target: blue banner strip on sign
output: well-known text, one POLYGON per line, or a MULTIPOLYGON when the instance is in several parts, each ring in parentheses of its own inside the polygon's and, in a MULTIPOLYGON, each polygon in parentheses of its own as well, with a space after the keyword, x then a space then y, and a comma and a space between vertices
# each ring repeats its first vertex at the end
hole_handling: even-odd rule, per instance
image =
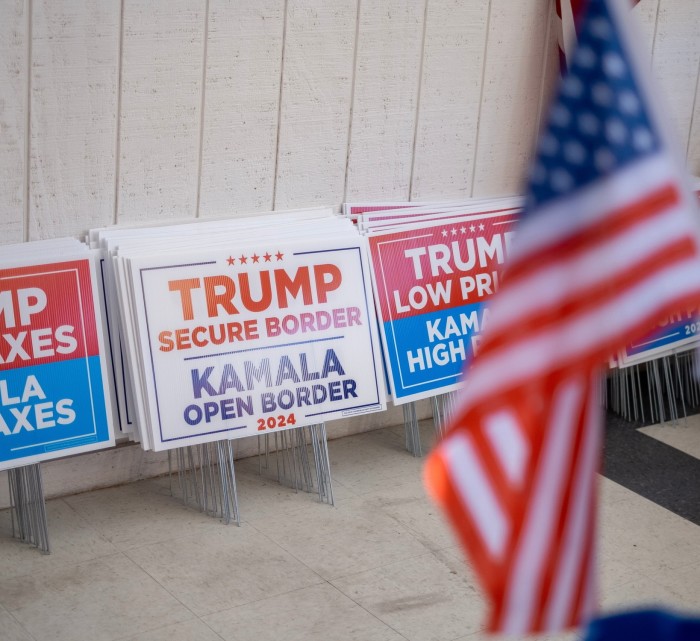
POLYGON ((93 356, 4 371, 0 384, 0 461, 12 461, 46 452, 74 448, 84 444, 83 440, 88 438, 90 442, 106 442, 110 440, 105 404, 100 360, 98 356, 93 356))
POLYGON ((55 451, 63 449, 66 449, 67 446, 72 447, 77 447, 97 442, 97 436, 87 436, 89 437, 78 438, 67 441, 63 444, 50 444, 45 446, 45 451, 55 451))
POLYGON ((690 339, 700 333, 700 323, 694 318, 689 319, 671 324, 665 328, 659 330, 651 336, 649 336, 642 342, 631 345, 627 350, 628 356, 636 355, 651 349, 656 349, 661 347, 670 346, 685 340, 690 339))
POLYGON ((474 341, 481 332, 483 321, 483 305, 475 304, 405 318, 384 323, 390 363, 392 369, 395 397, 400 398, 432 391, 439 394, 441 389, 459 381, 466 362, 470 361, 474 353, 474 341))

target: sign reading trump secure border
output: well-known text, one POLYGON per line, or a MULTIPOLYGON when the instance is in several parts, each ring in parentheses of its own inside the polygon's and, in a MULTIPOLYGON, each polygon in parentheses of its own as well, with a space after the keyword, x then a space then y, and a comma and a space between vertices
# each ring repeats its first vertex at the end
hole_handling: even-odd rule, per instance
POLYGON ((307 241, 277 241, 269 245, 237 246, 235 250, 129 258, 141 361, 149 430, 154 450, 229 438, 236 438, 386 409, 375 316, 364 239, 355 235, 339 242, 313 238, 307 241))

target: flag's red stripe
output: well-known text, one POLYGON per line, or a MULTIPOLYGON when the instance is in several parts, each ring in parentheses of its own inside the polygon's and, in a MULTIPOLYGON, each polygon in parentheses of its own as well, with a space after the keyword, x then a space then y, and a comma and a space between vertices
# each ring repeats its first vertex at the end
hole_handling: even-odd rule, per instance
POLYGON ((461 497, 453 482, 453 477, 438 448, 426 462, 424 473, 425 483, 433 499, 441 505, 445 511, 453 529, 457 534, 462 545, 467 551, 476 572, 486 591, 492 594, 493 588, 503 581, 503 569, 501 560, 495 559, 491 556, 470 516, 469 510, 464 507, 461 497))
POLYGON ((565 531, 570 514, 574 479, 578 476, 577 462, 580 461, 581 443, 584 437, 584 426, 586 425, 587 413, 590 409, 585 406, 589 396, 588 389, 584 398, 583 410, 577 418, 572 416, 570 420, 577 420, 577 426, 574 437, 574 444, 570 452, 566 467, 569 472, 564 483, 564 490, 557 523, 554 531, 546 533, 550 540, 549 554, 545 560, 542 572, 544 577, 537 602, 537 609, 533 621, 533 629, 543 629, 543 620, 546 608, 550 598, 556 574, 560 569, 560 561, 564 553, 565 531))
POLYGON ((581 543, 581 553, 576 573, 575 588, 572 592, 568 613, 562 623, 567 626, 580 623, 582 617, 589 613, 585 610, 586 603, 578 601, 578 595, 582 586, 589 578, 594 579, 595 575, 591 573, 591 568, 595 569, 593 554, 593 543, 596 532, 596 497, 597 473, 599 469, 603 424, 602 409, 597 401, 599 400, 594 388, 598 383, 598 376, 592 376, 590 380, 591 388, 591 396, 587 409, 588 430, 592 429, 594 433, 587 433, 586 438, 591 440, 583 445, 586 449, 584 456, 589 453, 588 447, 591 447, 590 454, 592 458, 585 467, 581 467, 577 473, 577 481, 582 488, 582 492, 588 492, 587 497, 577 496, 577 502, 585 501, 585 534, 581 543))
MULTIPOLYGON (((680 310, 693 308, 697 306, 700 299, 700 290, 695 289, 676 297, 657 307, 644 316, 639 316, 636 322, 632 322, 616 337, 597 344, 590 348, 588 352, 574 358, 553 360, 549 367, 549 373, 553 376, 564 377, 570 369, 581 371, 607 361, 615 350, 622 345, 629 344, 627 337, 641 336, 648 332, 657 320, 676 313, 680 310)), ((511 393, 531 380, 534 374, 527 374, 522 378, 499 387, 495 383, 489 392, 485 392, 476 397, 468 394, 469 390, 464 391, 468 402, 458 410, 465 413, 473 404, 483 404, 496 406, 500 397, 511 393)), ((476 361, 469 373, 469 377, 479 377, 485 360, 484 353, 480 351, 480 360, 476 361)))
MULTIPOLYGON (((559 469, 553 468, 548 471, 562 476, 544 478, 544 467, 551 454, 551 450, 564 427, 561 423, 553 424, 560 410, 557 406, 567 385, 560 378, 558 386, 555 379, 548 377, 552 389, 548 397, 546 414, 539 420, 544 434, 544 440, 532 462, 532 467, 529 473, 531 482, 521 500, 519 509, 514 512, 514 545, 509 551, 506 563, 506 575, 495 629, 507 629, 508 620, 513 614, 507 608, 512 607, 513 612, 521 611, 522 604, 515 595, 513 603, 510 599, 510 593, 517 595, 514 586, 518 578, 517 572, 522 570, 522 563, 530 563, 533 559, 523 556, 533 552, 526 548, 526 542, 537 533, 536 540, 545 542, 545 551, 541 559, 536 559, 539 563, 531 578, 528 590, 535 591, 531 603, 531 610, 527 614, 526 630, 537 631, 538 597, 544 588, 545 570, 550 565, 556 544, 555 533, 564 495, 570 483, 571 470, 564 465, 559 469), (551 523, 535 521, 536 504, 548 495, 552 486, 565 489, 561 492, 555 492, 549 497, 558 503, 554 508, 545 509, 542 514, 547 518, 551 515, 555 520, 551 523)), ((574 440, 568 448, 567 460, 578 455, 576 432, 582 428, 580 422, 588 397, 588 379, 576 399, 576 405, 570 408, 570 413, 565 419, 576 422, 574 440)), ((575 376, 573 383, 581 379, 580 374, 575 376)))
POLYGON ((503 630, 507 613, 505 609, 507 604, 505 596, 509 586, 513 563, 519 551, 519 546, 522 542, 522 530, 529 505, 532 497, 536 471, 544 448, 544 442, 549 436, 546 429, 551 420, 550 415, 552 408, 551 402, 553 390, 549 384, 549 379, 545 376, 540 382, 541 388, 535 393, 534 398, 539 399, 547 399, 537 412, 536 430, 537 442, 533 444, 532 454, 525 471, 525 482, 517 503, 510 506, 510 512, 513 522, 513 543, 507 551, 504 560, 504 581, 499 584, 487 625, 487 630, 494 632, 503 630))
MULTIPOLYGON (((545 576, 539 600, 535 628, 546 629, 546 619, 555 597, 554 590, 560 587, 558 581, 567 564, 566 556, 574 552, 566 547, 568 528, 573 521, 575 512, 579 507, 580 498, 574 494, 580 487, 584 488, 595 482, 595 468, 590 467, 586 458, 586 445, 590 444, 586 439, 592 439, 598 444, 597 435, 589 433, 590 429, 601 430, 599 415, 600 408, 592 402, 592 388, 597 382, 597 377, 593 374, 589 379, 586 399, 578 419, 574 446, 571 451, 571 456, 566 468, 569 472, 566 479, 560 514, 555 533, 550 555, 544 568, 545 576)), ((578 591, 574 591, 571 597, 575 600, 578 591)))
MULTIPOLYGON (((512 496, 515 489, 510 484, 506 472, 503 468, 500 460, 494 452, 493 448, 490 442, 487 438, 483 429, 467 429, 471 442, 487 473, 492 490, 495 494, 505 514, 509 513, 509 503, 512 499, 512 496)), ((464 425, 476 425, 480 419, 473 415, 466 416, 464 425)), ((523 438, 527 440, 528 436, 524 433, 523 438)))
MULTIPOLYGON (((584 554, 581 561, 579 574, 580 578, 577 593, 570 614, 568 624, 570 627, 579 624, 581 616, 589 616, 591 613, 586 611, 588 591, 591 589, 591 582, 596 581, 596 571, 597 573, 595 554, 595 539, 597 527, 597 513, 596 509, 597 501, 597 487, 594 487, 591 495, 589 513, 592 515, 587 524, 587 529, 584 547, 584 554)), ((596 477, 592 480, 595 484, 596 477)))
MULTIPOLYGON (((567 324, 576 316, 582 315, 615 299, 626 289, 630 289, 649 279, 659 270, 667 267, 676 262, 681 262, 695 256, 697 251, 696 244, 689 238, 683 238, 670 245, 660 248, 657 252, 630 266, 624 271, 614 274, 585 291, 577 291, 572 295, 561 299, 546 309, 538 309, 528 317, 520 319, 516 325, 506 330, 484 338, 481 345, 481 352, 484 356, 492 351, 509 348, 521 341, 527 341, 536 332, 546 331, 554 326, 567 324)), ((637 336, 629 335, 627 342, 634 340, 637 336)), ((561 292, 565 297, 569 292, 561 292)), ((695 289, 700 289, 699 283, 695 289)))
MULTIPOLYGON (((537 271, 548 268, 556 268, 558 264, 564 263, 573 252, 581 253, 589 249, 650 219, 680 202, 680 195, 675 185, 668 184, 627 205, 612 211, 597 222, 585 228, 573 231, 570 237, 545 247, 538 247, 536 252, 514 257, 504 273, 501 285, 510 284, 527 277, 537 271)), ((562 210, 562 216, 567 214, 562 210)))
MULTIPOLYGON (((441 455, 442 444, 432 456, 442 467, 443 504, 475 562, 482 581, 486 582, 493 608, 489 628, 494 631, 536 632, 561 623, 577 624, 593 605, 590 598, 594 584, 595 476, 594 445, 599 456, 600 431, 593 420, 598 409, 592 402, 593 372, 608 353, 647 331, 659 317, 694 305, 700 297, 700 287, 693 278, 699 248, 691 229, 683 239, 675 223, 662 238, 654 236, 642 248, 633 248, 629 240, 650 229, 661 229, 668 218, 688 214, 677 207, 681 200, 675 186, 667 185, 646 196, 630 195, 636 202, 611 211, 602 200, 599 212, 607 217, 535 251, 510 261, 502 286, 517 285, 521 288, 493 306, 492 313, 506 312, 499 304, 518 311, 506 313, 489 328, 469 375, 475 382, 466 387, 453 435, 464 431, 485 469, 486 478, 511 525, 510 544, 500 559, 487 556, 474 517, 480 501, 474 498, 475 506, 465 504, 447 465, 460 465, 453 455, 441 455), (483 431, 490 412, 512 410, 533 453, 525 464, 523 489, 509 488, 500 460, 483 431), (589 272, 575 295, 567 291, 566 275, 598 257, 601 251, 624 252, 618 255, 635 263, 615 268, 613 273, 589 272), (535 278, 561 271, 564 292, 554 288, 554 302, 518 309, 530 291, 536 299, 535 278), (586 393, 569 399, 555 394, 556 386, 586 375, 586 393), (598 321, 601 310, 617 314, 603 333, 582 325, 588 321, 598 321), (678 279, 654 298, 645 295, 650 285, 659 286, 660 276, 678 279), (567 350, 557 350, 557 344, 573 329, 580 331, 567 350), (542 357, 533 353, 532 364, 524 360, 534 347, 553 348, 542 357), (523 355, 523 363, 504 375, 510 357, 523 355), (639 295, 637 309, 620 308, 631 301, 639 295), (522 396, 534 389, 529 401, 522 396)), ((586 0, 556 0, 558 15, 576 15, 586 0)))

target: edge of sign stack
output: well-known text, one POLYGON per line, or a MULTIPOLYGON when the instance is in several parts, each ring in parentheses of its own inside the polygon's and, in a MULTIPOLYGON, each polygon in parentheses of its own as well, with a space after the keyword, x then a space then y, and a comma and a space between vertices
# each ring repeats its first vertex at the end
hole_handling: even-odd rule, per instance
MULTIPOLYGON (((325 421, 386 410, 388 393, 393 405, 403 405, 407 449, 417 456, 423 455, 415 401, 430 398, 437 437, 446 429, 454 398, 488 321, 488 300, 497 291, 523 201, 515 197, 424 203, 404 202, 346 203, 340 216, 327 207, 226 218, 91 229, 84 242, 68 238, 3 246, 0 275, 0 470, 8 470, 16 536, 49 551, 39 462, 115 445, 115 437, 127 437, 147 450, 166 451, 181 499, 226 522, 240 522, 235 480, 233 440, 258 435, 260 468, 291 488, 317 492, 321 501, 333 503, 325 421)), ((608 407, 629 420, 673 421, 700 403, 695 346, 700 338, 699 310, 688 310, 610 360, 608 407)))
POLYGON ((14 536, 48 553, 50 550, 40 462, 68 454, 79 454, 113 445, 112 408, 108 383, 107 354, 104 338, 104 316, 95 268, 96 253, 75 239, 63 238, 3 247, 0 263, 0 470, 8 470, 13 532, 14 536))
POLYGON ((416 202, 346 203, 343 212, 352 219, 369 242, 376 304, 382 336, 385 364, 393 402, 404 406, 406 448, 416 456, 423 454, 414 401, 431 398, 436 436, 441 436, 446 428, 454 401, 452 393, 459 388, 465 367, 478 349, 481 331, 488 320, 487 302, 497 289, 522 203, 519 197, 507 197, 429 203, 416 202))
POLYGON ((320 499, 333 503, 325 420, 385 410, 386 402, 365 241, 348 220, 334 215, 331 209, 318 208, 164 226, 91 230, 88 241, 104 253, 103 269, 111 334, 120 347, 113 350, 119 429, 148 450, 175 450, 181 492, 203 510, 239 522, 231 440, 253 435, 263 438, 266 463, 271 449, 278 453, 278 480, 299 489, 318 491, 320 499), (222 480, 211 477, 215 466, 222 480))

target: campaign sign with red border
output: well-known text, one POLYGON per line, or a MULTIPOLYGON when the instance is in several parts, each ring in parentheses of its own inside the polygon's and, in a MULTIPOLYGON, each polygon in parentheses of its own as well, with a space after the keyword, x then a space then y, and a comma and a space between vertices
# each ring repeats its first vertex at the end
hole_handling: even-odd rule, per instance
POLYGON ((109 445, 113 442, 107 416, 93 286, 93 266, 90 258, 40 265, 0 269, 0 469, 6 469, 109 445))
POLYGON ((700 340, 700 311, 696 308, 683 311, 661 320, 653 330, 635 342, 627 346, 621 355, 620 364, 624 366, 636 364, 658 358, 676 351, 684 351, 693 348, 700 340))
POLYGON ((513 211, 503 214, 493 214, 426 224, 408 230, 379 232, 369 237, 376 301, 380 317, 384 351, 390 377, 394 402, 399 404, 455 390, 458 386, 464 366, 477 350, 481 333, 489 316, 484 303, 496 292, 516 220, 513 211))
POLYGON ((386 402, 365 238, 354 236, 345 240, 314 239, 271 243, 267 246, 237 248, 228 252, 203 250, 189 255, 168 255, 130 259, 139 324, 140 349, 146 369, 144 383, 148 397, 149 424, 155 450, 228 438, 232 439, 323 422, 331 419, 385 410, 386 402))

